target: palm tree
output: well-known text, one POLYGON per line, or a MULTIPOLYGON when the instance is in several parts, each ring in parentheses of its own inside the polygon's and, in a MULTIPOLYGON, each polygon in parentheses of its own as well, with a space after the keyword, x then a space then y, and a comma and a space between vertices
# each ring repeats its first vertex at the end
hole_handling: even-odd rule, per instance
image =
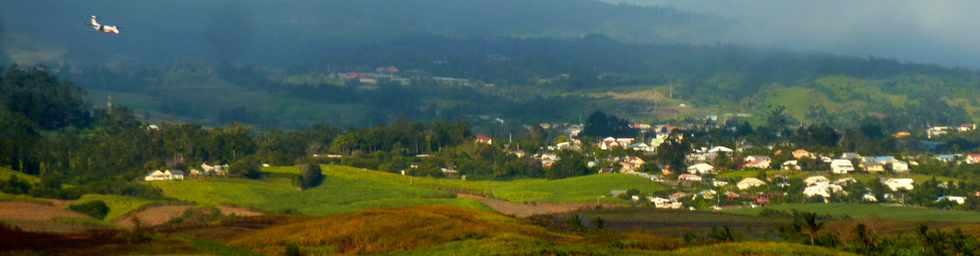
POLYGON ((810 239, 810 244, 815 246, 815 238, 817 233, 821 230, 824 223, 819 222, 818 218, 816 213, 811 213, 805 212, 800 214, 804 221, 803 226, 808 235, 810 239))

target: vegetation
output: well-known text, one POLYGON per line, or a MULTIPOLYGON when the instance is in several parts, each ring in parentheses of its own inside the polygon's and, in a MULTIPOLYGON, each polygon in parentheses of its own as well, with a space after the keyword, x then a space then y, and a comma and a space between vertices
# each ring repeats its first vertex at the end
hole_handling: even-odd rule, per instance
POLYGON ((87 215, 96 219, 101 220, 105 218, 108 214, 110 209, 108 205, 105 202, 98 200, 88 202, 70 205, 67 209, 74 211, 87 215))
POLYGON ((318 186, 323 182, 324 177, 321 169, 319 165, 315 164, 304 164, 299 166, 301 173, 302 174, 296 177, 296 182, 299 188, 304 190, 318 186))
POLYGON ((841 217, 845 216, 855 218, 875 217, 885 219, 911 221, 959 222, 974 223, 980 222, 980 213, 973 211, 943 210, 924 208, 878 205, 870 204, 779 204, 770 206, 755 208, 741 208, 726 210, 733 213, 751 215, 757 215, 766 209, 773 209, 782 211, 795 210, 803 212, 811 212, 823 215, 831 215, 841 217))
POLYGON ((161 201, 126 196, 110 195, 86 194, 79 198, 76 202, 78 204, 82 204, 96 201, 105 203, 109 210, 103 219, 108 222, 114 222, 128 214, 142 209, 155 204, 161 203, 161 201))

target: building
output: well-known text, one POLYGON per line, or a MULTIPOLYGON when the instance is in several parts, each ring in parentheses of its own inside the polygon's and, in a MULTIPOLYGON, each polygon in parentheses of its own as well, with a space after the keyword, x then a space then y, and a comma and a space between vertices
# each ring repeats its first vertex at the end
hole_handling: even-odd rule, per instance
POLYGON ((789 160, 787 161, 782 163, 782 166, 781 166, 783 170, 794 170, 798 171, 802 169, 799 164, 798 161, 799 160, 789 160))
POLYGON ((768 169, 770 166, 772 161, 770 157, 766 156, 749 156, 744 159, 745 163, 743 164, 743 168, 747 168, 768 169))
POLYGON ((690 166, 687 168, 687 172, 691 174, 695 174, 699 175, 708 174, 714 173, 714 167, 709 164, 705 163, 699 163, 690 166))
POLYGON ((702 181, 702 177, 699 176, 694 174, 682 174, 678 176, 678 180, 681 181, 695 182, 699 182, 702 181))
POLYGON ((800 160, 798 159, 809 158, 815 158, 814 154, 806 150, 806 149, 801 148, 793 151, 792 154, 794 158, 795 159, 800 160))
POLYGON ((645 163, 645 161, 641 158, 633 156, 625 157, 620 163, 621 167, 621 172, 628 173, 635 172, 639 172, 642 168, 645 163))
POLYGON ((980 164, 980 153, 970 153, 972 154, 968 154, 965 156, 964 163, 969 164, 980 164))
POLYGON ((893 191, 906 190, 914 190, 914 180, 909 178, 889 178, 882 181, 882 184, 889 188, 889 189, 893 191))
POLYGON ((962 205, 966 203, 966 197, 958 196, 942 196, 938 198, 937 198, 936 202, 940 202, 945 201, 953 202, 959 205, 962 205))
POLYGON ((976 130, 976 124, 971 123, 969 124, 962 124, 958 127, 958 131, 961 132, 970 132, 976 130))
POLYGON ((743 179, 737 183, 737 186, 739 190, 745 190, 749 189, 766 185, 766 182, 763 181, 759 179, 751 177, 748 177, 743 179))
POLYGON ((493 143, 493 138, 487 135, 483 134, 480 134, 476 136, 475 141, 476 143, 481 144, 492 145, 493 143))
POLYGON ((833 194, 844 193, 843 187, 839 185, 824 182, 820 183, 814 183, 813 185, 807 186, 804 190, 803 195, 809 198, 812 197, 819 196, 823 197, 825 202, 830 202, 826 199, 830 198, 833 194))
POLYGON ((147 174, 144 178, 145 181, 161 181, 180 180, 184 180, 185 176, 184 172, 175 170, 174 171, 170 170, 156 170, 147 174))
POLYGON ((823 176, 811 176, 804 179, 804 185, 805 183, 808 187, 809 186, 820 183, 829 183, 830 181, 829 179, 823 176))
POLYGON ((842 159, 836 159, 831 161, 831 169, 832 173, 837 174, 846 174, 855 170, 853 164, 850 160, 842 159))
POLYGON ((935 126, 927 129, 927 138, 931 139, 946 135, 951 129, 950 127, 946 126, 935 126))

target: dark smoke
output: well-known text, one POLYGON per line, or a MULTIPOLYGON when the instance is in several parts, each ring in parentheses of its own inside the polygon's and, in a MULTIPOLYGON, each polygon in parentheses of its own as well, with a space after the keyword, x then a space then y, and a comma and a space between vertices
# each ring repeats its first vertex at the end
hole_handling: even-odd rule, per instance
POLYGON ((253 38, 255 27, 253 19, 253 14, 247 5, 236 2, 219 5, 209 13, 209 22, 205 31, 205 37, 213 53, 218 60, 225 64, 230 64, 241 60, 242 56, 246 54, 246 50, 250 48, 253 38))

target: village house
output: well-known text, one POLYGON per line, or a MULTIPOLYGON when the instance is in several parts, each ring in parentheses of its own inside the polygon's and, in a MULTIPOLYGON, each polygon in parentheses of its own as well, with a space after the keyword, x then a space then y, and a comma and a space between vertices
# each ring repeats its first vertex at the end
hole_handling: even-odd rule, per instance
POLYGON ((751 177, 747 177, 738 182, 736 186, 737 186, 739 190, 745 190, 766 185, 766 182, 763 181, 759 179, 751 177))
POLYGON ((453 168, 440 168, 440 171, 446 176, 453 177, 458 175, 459 173, 458 171, 453 168))
POLYGON ((185 176, 184 172, 176 170, 156 170, 147 174, 144 178, 145 181, 162 181, 179 180, 183 180, 185 176))
POLYGON ((965 204, 966 200, 966 197, 958 196, 941 196, 935 201, 938 202, 947 201, 957 203, 955 204, 961 205, 965 204))
POLYGON ((653 152, 654 150, 654 148, 650 147, 648 144, 641 142, 637 143, 635 143, 629 146, 631 150, 642 152, 653 152))
POLYGON ((655 208, 662 209, 681 209, 684 205, 680 202, 666 198, 658 197, 648 197, 649 201, 654 204, 655 208))
POLYGON ((897 173, 906 173, 910 171, 909 164, 908 162, 898 160, 896 161, 890 162, 888 166, 891 171, 897 173))
POLYGON ((833 182, 833 184, 839 185, 842 186, 847 186, 858 182, 855 178, 849 177, 843 177, 845 178, 841 178, 833 182))
POLYGON ((907 131, 900 131, 893 134, 893 137, 899 139, 903 139, 908 138, 912 136, 911 132, 907 131))
POLYGON ((542 153, 544 154, 540 154, 539 159, 541 161, 542 167, 546 168, 550 168, 554 166, 560 159, 560 158, 557 154, 553 153, 542 153))
POLYGON ((832 197, 832 194, 845 193, 842 187, 838 185, 825 182, 818 183, 814 183, 813 185, 807 186, 804 190, 803 195, 808 198, 816 196, 820 196, 824 198, 824 202, 827 203, 829 202, 828 198, 832 197))
POLYGON ((955 154, 942 154, 940 155, 936 155, 934 158, 939 161, 946 163, 955 162, 958 158, 959 156, 955 154))
POLYGON ((487 135, 483 134, 476 135, 475 140, 475 141, 477 144, 481 144, 492 145, 493 143, 493 138, 487 135))
POLYGON ((624 146, 618 142, 615 138, 612 137, 608 137, 604 139, 599 143, 599 146, 601 150, 612 150, 618 148, 623 148, 624 146))
POLYGON ((835 159, 830 163, 832 173, 837 174, 846 174, 855 170, 854 166, 850 160, 842 159, 835 159))
POLYGON ((973 153, 965 155, 964 163, 969 164, 980 164, 980 153, 973 153))
POLYGON ((863 195, 862 200, 866 202, 870 202, 873 203, 878 202, 878 199, 873 194, 869 193, 863 195))
POLYGON ((681 174, 678 176, 678 180, 681 181, 694 182, 698 182, 702 181, 702 177, 694 174, 681 174))
POLYGON ((814 154, 806 150, 807 149, 799 148, 801 149, 797 149, 792 152, 793 158, 799 160, 799 159, 808 158, 815 158, 814 154))
POLYGON ((804 179, 804 183, 806 186, 810 186, 819 183, 829 183, 830 181, 829 179, 823 176, 811 176, 804 179))
POLYGON ((715 199, 718 193, 714 190, 704 190, 697 193, 692 199, 696 199, 699 197, 704 199, 709 200, 715 199))
POLYGON ((770 166, 772 161, 770 157, 766 156, 761 156, 755 155, 757 156, 747 156, 744 160, 743 168, 747 168, 768 169, 770 166))
POLYGON ((709 164, 705 163, 700 163, 689 166, 686 171, 691 174, 694 174, 701 175, 714 173, 714 167, 709 164))
POLYGON ((628 173, 636 172, 640 171, 645 162, 643 159, 635 156, 630 156, 623 159, 620 163, 621 167, 621 172, 628 173))
POLYGON ((889 188, 891 191, 908 190, 910 191, 914 189, 914 180, 909 178, 889 178, 882 181, 882 184, 889 188))
POLYGON ((781 166, 783 170, 793 170, 798 171, 802 169, 799 164, 797 160, 789 160, 787 161, 782 163, 782 166, 781 166))
POLYGON ((719 180, 715 180, 711 182, 714 187, 720 187, 727 186, 728 184, 728 182, 726 181, 719 180))
POLYGON ((841 159, 850 160, 860 160, 863 158, 860 154, 853 152, 846 152, 841 154, 841 159))
POLYGON ((195 174, 193 169, 191 175, 197 176, 227 176, 230 166, 226 164, 222 165, 208 165, 207 162, 203 162, 200 167, 201 167, 201 171, 199 171, 197 175, 195 174))
POLYGON ((976 124, 971 123, 969 124, 962 124, 958 127, 958 131, 961 132, 970 132, 976 130, 976 124))
POLYGON ((932 127, 929 127, 926 132, 927 132, 927 138, 931 139, 946 135, 951 129, 950 127, 946 126, 936 126, 932 127))

